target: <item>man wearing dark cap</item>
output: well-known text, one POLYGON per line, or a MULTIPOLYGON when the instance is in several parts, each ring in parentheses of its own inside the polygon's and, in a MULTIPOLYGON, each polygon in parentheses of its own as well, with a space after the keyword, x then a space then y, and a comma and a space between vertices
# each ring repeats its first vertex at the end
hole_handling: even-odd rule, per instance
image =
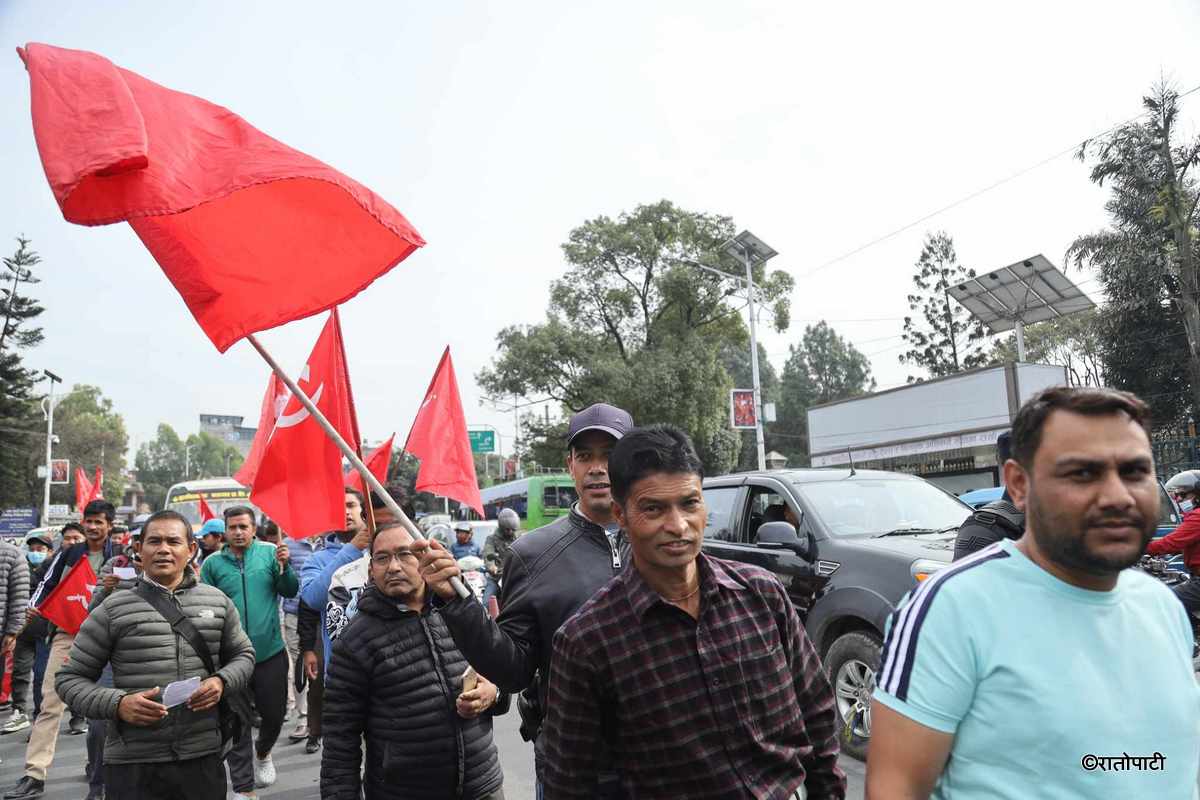
MULTIPOLYGON (((460 572, 452 555, 435 541, 421 555, 422 574, 430 588, 446 602, 440 610, 455 642, 470 664, 505 691, 516 692, 536 686, 536 692, 526 692, 519 703, 523 719, 522 735, 535 741, 535 765, 544 757, 537 737, 547 692, 552 643, 555 632, 578 608, 627 564, 629 550, 615 519, 608 472, 608 458, 614 444, 635 425, 628 412, 607 404, 595 404, 572 416, 568 427, 566 465, 574 480, 579 500, 569 514, 514 541, 505 567, 499 617, 493 622, 476 600, 458 598, 448 580, 460 572)), ((622 796, 615 774, 602 769, 594 797, 608 799, 622 796)))

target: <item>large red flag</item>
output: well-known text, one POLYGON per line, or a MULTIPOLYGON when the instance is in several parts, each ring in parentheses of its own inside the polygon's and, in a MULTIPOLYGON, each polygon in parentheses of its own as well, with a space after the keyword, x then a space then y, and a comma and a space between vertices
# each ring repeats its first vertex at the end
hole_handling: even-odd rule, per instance
MULTIPOLYGON (((373 475, 382 483, 387 483, 387 473, 393 450, 394 434, 389 439, 380 445, 364 457, 364 462, 373 475)), ((345 478, 345 485, 367 494, 367 490, 364 488, 362 476, 357 469, 351 467, 345 478)))
POLYGON ((94 485, 87 477, 82 467, 77 467, 75 477, 76 486, 75 490, 76 502, 76 511, 82 513, 86 505, 94 495, 94 485))
POLYGON ((258 426, 249 453, 234 477, 236 481, 245 486, 252 486, 268 442, 274 429, 276 420, 282 412, 289 398, 289 393, 285 384, 275 373, 271 371, 266 392, 263 399, 258 426))
MULTIPOLYGON (((250 499, 290 536, 299 539, 344 527, 344 484, 341 452, 294 396, 276 420, 252 485, 250 499)), ((298 382, 300 386, 343 438, 350 444, 360 441, 352 407, 350 385, 336 308, 321 333, 298 382)))
POLYGON ((33 129, 45 174, 65 219, 78 224, 97 225, 128 221, 180 294, 205 333, 222 353, 243 336, 326 310, 354 296, 425 243, 401 213, 365 187, 327 165, 262 133, 233 112, 191 95, 167 89, 90 52, 32 43, 18 50, 30 76, 33 129))
POLYGON ((206 501, 203 495, 198 495, 198 507, 200 519, 200 523, 203 524, 208 521, 216 518, 216 515, 206 501))
POLYGON ((82 623, 86 619, 93 592, 97 583, 97 578, 87 558, 82 556, 79 560, 40 605, 38 609, 42 616, 69 634, 77 634, 82 623))
POLYGON ((455 499, 474 509, 482 516, 483 508, 460 395, 452 363, 449 346, 443 355, 414 422, 404 449, 421 460, 415 489, 455 499))

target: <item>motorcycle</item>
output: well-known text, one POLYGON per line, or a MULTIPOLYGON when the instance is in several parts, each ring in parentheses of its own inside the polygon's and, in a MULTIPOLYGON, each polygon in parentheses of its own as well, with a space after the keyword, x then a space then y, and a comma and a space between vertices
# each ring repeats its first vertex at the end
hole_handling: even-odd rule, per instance
MULTIPOLYGON (((1186 582, 1192 577, 1188 571, 1176 568, 1176 563, 1170 559, 1156 556, 1144 555, 1138 563, 1137 568, 1162 582, 1170 588, 1186 582)), ((1193 660, 1200 672, 1200 612, 1190 612, 1189 617, 1193 634, 1193 660)))
POLYGON ((461 577, 464 583, 479 603, 483 604, 483 599, 487 584, 487 574, 485 568, 485 563, 482 558, 475 556, 464 556, 456 562, 462 573, 461 577))

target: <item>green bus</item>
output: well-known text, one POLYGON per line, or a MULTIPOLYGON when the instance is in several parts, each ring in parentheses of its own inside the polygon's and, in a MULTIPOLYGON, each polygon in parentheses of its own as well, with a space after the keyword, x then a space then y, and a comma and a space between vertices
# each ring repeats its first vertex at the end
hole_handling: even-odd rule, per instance
POLYGON ((578 498, 573 479, 569 474, 560 473, 534 476, 491 486, 480 490, 485 513, 484 519, 494 520, 501 508, 513 508, 523 521, 523 528, 528 531, 541 527, 568 513, 578 498))

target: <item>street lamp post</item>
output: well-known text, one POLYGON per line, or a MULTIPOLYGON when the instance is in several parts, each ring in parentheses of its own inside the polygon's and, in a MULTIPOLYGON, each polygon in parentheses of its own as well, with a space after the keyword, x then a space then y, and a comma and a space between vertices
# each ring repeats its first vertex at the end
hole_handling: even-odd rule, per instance
POLYGON ((54 390, 55 382, 62 382, 61 378, 48 370, 42 370, 49 381, 49 388, 47 404, 46 464, 46 476, 44 486, 43 511, 41 523, 44 526, 48 524, 50 500, 50 490, 52 477, 51 462, 51 451, 53 436, 54 390))
POLYGON ((763 405, 758 354, 754 295, 753 266, 764 263, 779 253, 748 230, 744 230, 722 247, 723 252, 744 264, 746 274, 744 279, 685 258, 686 263, 717 274, 723 277, 743 281, 747 287, 750 335, 751 363, 755 413, 755 428, 758 470, 766 470, 765 439, 763 429, 763 405))

